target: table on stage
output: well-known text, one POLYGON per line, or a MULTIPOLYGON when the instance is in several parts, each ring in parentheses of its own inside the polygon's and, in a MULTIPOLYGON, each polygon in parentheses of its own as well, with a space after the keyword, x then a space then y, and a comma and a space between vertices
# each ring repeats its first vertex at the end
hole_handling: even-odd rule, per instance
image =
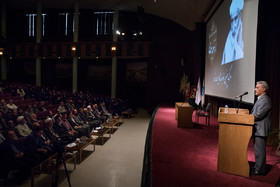
POLYGON ((175 119, 178 121, 177 126, 180 128, 193 128, 192 116, 194 109, 189 103, 183 102, 176 102, 175 105, 175 119))

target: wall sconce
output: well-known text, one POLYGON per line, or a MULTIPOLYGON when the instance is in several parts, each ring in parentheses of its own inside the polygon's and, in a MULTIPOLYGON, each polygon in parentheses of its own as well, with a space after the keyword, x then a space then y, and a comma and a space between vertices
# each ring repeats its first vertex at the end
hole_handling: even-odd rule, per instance
POLYGON ((4 48, 0 48, 0 56, 3 56, 4 52, 4 48))
POLYGON ((76 51, 76 46, 74 45, 72 45, 71 49, 72 51, 76 51))
POLYGON ((115 43, 112 43, 111 50, 111 54, 112 56, 116 56, 116 52, 117 48, 115 43))
POLYGON ((111 49, 111 51, 116 51, 116 46, 112 46, 111 49))

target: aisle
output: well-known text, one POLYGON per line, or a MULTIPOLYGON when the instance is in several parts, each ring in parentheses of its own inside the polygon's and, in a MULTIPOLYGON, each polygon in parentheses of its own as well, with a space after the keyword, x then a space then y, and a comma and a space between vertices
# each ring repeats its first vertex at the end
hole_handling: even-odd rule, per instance
MULTIPOLYGON (((96 151, 83 161, 71 175, 71 186, 87 187, 89 186, 110 187, 114 186, 117 187, 127 187, 140 186, 141 182, 142 167, 143 161, 145 139, 150 118, 145 110, 139 110, 135 117, 128 119, 124 119, 124 123, 119 128, 103 146, 96 146, 96 151)), ((67 180, 65 180, 58 186, 63 187, 68 187, 67 180)))

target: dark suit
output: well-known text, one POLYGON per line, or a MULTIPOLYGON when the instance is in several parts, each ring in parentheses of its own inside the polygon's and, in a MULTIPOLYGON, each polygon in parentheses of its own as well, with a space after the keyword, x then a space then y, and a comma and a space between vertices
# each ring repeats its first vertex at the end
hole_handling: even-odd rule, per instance
POLYGON ((59 136, 62 140, 62 141, 66 141, 68 143, 66 144, 74 142, 76 138, 74 135, 70 135, 69 132, 63 124, 54 123, 53 128, 54 130, 59 136))
POLYGON ((260 96, 256 102, 252 110, 252 114, 253 114, 255 118, 254 133, 253 131, 254 139, 254 145, 255 159, 256 163, 255 166, 255 170, 258 170, 260 173, 265 174, 266 172, 266 167, 265 169, 266 161, 266 137, 265 137, 271 130, 271 112, 272 104, 270 99, 266 94, 261 96, 260 96))

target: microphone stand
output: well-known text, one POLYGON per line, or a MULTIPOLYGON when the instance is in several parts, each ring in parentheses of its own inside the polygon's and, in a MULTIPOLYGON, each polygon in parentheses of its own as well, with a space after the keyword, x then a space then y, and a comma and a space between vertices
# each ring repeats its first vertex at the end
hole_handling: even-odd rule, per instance
POLYGON ((238 114, 241 102, 242 102, 242 97, 244 96, 240 96, 240 98, 237 110, 237 114, 238 114))

